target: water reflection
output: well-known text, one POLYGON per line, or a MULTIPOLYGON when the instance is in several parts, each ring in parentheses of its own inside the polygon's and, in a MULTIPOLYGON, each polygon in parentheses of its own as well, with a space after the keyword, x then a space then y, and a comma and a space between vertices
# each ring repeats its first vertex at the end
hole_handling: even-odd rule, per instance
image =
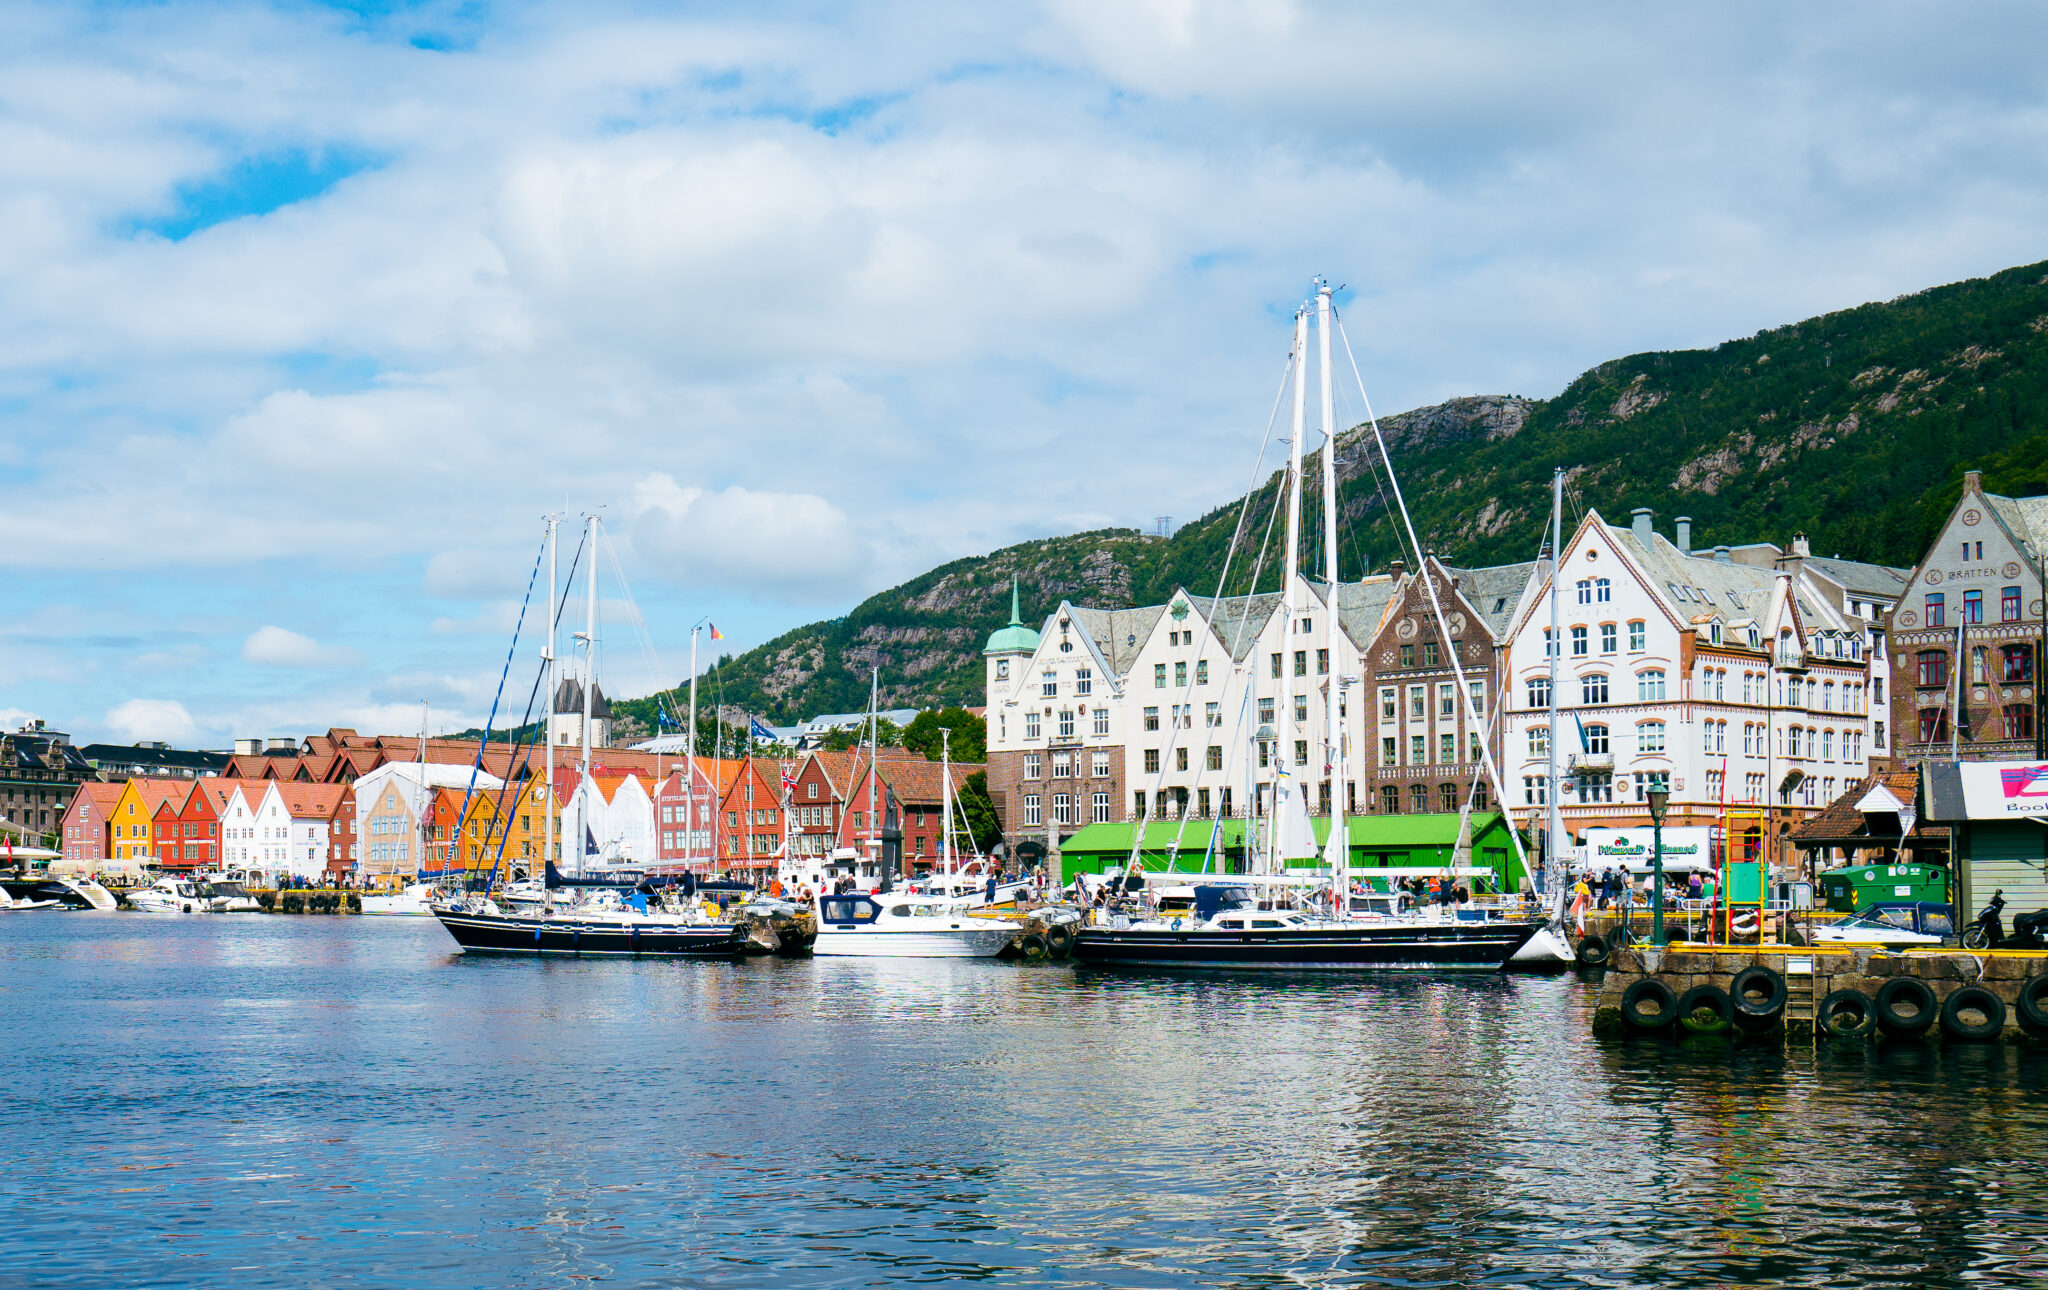
POLYGON ((1584 1037, 1585 986, 1572 980, 1128 976, 970 962, 538 963, 452 955, 439 928, 418 921, 69 915, 17 916, 0 945, 0 1039, 6 1046, 3 1263, 13 1284, 530 1285, 597 1279, 629 1285, 832 1286, 975 1280, 1007 1284, 1667 1286, 2032 1284, 2043 1275, 2048 1203, 2039 1112, 2046 1059, 2032 1050, 1907 1044, 1794 1050, 1724 1040, 1593 1043, 1584 1037))

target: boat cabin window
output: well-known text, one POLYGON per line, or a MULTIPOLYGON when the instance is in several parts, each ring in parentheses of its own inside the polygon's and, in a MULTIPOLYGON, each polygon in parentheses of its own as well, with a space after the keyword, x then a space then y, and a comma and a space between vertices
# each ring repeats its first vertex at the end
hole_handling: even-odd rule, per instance
POLYGON ((822 902, 822 921, 833 922, 872 921, 878 913, 877 906, 865 899, 850 898, 828 899, 822 902))
POLYGON ((1218 920, 1218 926, 1227 929, 1243 930, 1246 925, 1246 921, 1240 917, 1218 920))
POLYGON ((890 907, 888 912, 894 917, 908 917, 911 913, 911 907, 908 905, 896 905, 890 907))
POLYGON ((1257 919, 1252 922, 1252 928, 1257 929, 1277 929, 1285 927, 1286 923, 1279 919, 1257 919))

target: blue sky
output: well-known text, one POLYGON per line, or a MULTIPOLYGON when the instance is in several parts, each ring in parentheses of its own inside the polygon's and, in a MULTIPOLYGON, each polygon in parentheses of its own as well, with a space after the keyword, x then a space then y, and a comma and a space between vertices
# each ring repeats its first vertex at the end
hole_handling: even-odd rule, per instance
POLYGON ((607 676, 627 694, 683 672, 689 624, 710 616, 739 650, 945 560, 1046 533, 1204 513, 1240 487, 1264 423, 1292 306, 1317 272, 1350 285, 1349 328, 1382 411, 1473 393, 1551 394, 1590 363, 1646 349, 1696 345, 2048 256, 2042 18, 2030 6, 1758 5, 1675 7, 1052 1, 1034 5, 4 5, 0 22, 0 720, 39 716, 82 737, 156 737, 205 746, 342 724, 384 731, 472 723, 487 709, 545 512, 601 510, 648 639, 612 578, 602 587, 607 676))

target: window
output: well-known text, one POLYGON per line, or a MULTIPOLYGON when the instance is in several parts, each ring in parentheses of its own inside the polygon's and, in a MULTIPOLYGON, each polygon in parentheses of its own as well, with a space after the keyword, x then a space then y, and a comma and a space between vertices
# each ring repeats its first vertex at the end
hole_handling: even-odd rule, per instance
MULTIPOLYGON (((1380 698, 1380 718, 1384 721, 1393 721, 1397 716, 1397 690, 1393 687, 1382 687, 1379 692, 1380 698)), ((1263 718, 1270 721, 1270 715, 1263 718)))
POLYGON ((1983 593, 1981 589, 1964 591, 1962 603, 1962 623, 1970 625, 1982 624, 1983 619, 1983 593))
POLYGON ((2022 703, 2006 706, 2003 711, 2004 735, 2006 739, 2028 739, 2034 736, 2034 710, 2031 704, 2022 703))
POLYGON ((1209 745, 1207 749, 1206 766, 1208 770, 1219 771, 1223 769, 1223 751, 1221 745, 1209 745))
POLYGON ((1589 673, 1581 678, 1582 704, 1589 705, 1604 704, 1609 701, 1608 675, 1604 673, 1589 673))
POLYGON ((1042 697, 1053 697, 1057 695, 1058 691, 1057 674, 1055 669, 1045 669, 1042 674, 1042 697))
POLYGON ((1296 695, 1294 701, 1294 719, 1297 724, 1305 724, 1308 719, 1308 701, 1306 695, 1296 695))
POLYGON ((1092 798, 1092 823, 1106 823, 1110 821, 1110 794, 1106 792, 1095 792, 1092 798))
POLYGON ((1584 737, 1586 753, 1594 755, 1610 754, 1609 726, 1597 723, 1584 726, 1584 737))
POLYGON ((1275 718, 1275 701, 1271 698, 1261 698, 1258 702, 1259 721, 1265 724, 1271 724, 1275 718))
POLYGON ((1381 789, 1382 811, 1387 814, 1400 814, 1400 796, 1398 787, 1389 785, 1381 789))
POLYGON ((1550 701, 1550 679, 1546 676, 1530 678, 1527 683, 1527 696, 1528 706, 1533 709, 1547 709, 1550 701))
POLYGON ((1548 781, 1543 777, 1526 775, 1523 779, 1526 805, 1537 806, 1546 806, 1548 802, 1548 781))
MULTIPOLYGON (((1317 675, 1327 675, 1329 671, 1329 652, 1327 648, 1323 648, 1316 651, 1317 661, 1317 675)), ((1204 670, 1206 670, 1206 664, 1203 664, 1204 670)))
POLYGON ((2001 600, 2001 621, 2017 621, 2021 615, 2021 589, 2017 586, 2007 586, 2002 589, 2001 600))
POLYGON ((1426 765, 1427 753, 1426 737, 1421 735, 1410 736, 1410 754, 1409 765, 1426 765))
POLYGON ((1599 603, 1608 603, 1611 599, 1611 585, 1609 579, 1601 578, 1595 580, 1595 600, 1599 603))
POLYGON ((1653 669, 1638 673, 1638 701, 1663 701, 1666 697, 1666 673, 1661 670, 1653 669))
POLYGON ((1071 795, 1062 793, 1054 796, 1054 823, 1061 825, 1067 825, 1073 823, 1072 801, 1071 795))
POLYGON ((1095 737, 1107 737, 1110 733, 1109 710, 1105 707, 1098 707, 1093 714, 1092 733, 1095 737))
POLYGON ((1476 713, 1484 714, 1486 709, 1485 683, 1481 681, 1471 681, 1467 683, 1472 710, 1476 713))
POLYGON ((1591 580, 1579 580, 1575 585, 1577 596, 1577 604, 1593 604, 1593 585, 1591 580))
POLYGON ((1547 658, 1557 657, 1557 648, 1553 629, 1547 627, 1542 630, 1545 648, 1543 655, 1547 658))
POLYGON ((1280 679, 1282 675, 1282 654, 1274 651, 1271 655, 1271 678, 1280 679))
POLYGON ((1187 771, 1189 767, 1189 757, 1188 750, 1185 746, 1175 747, 1175 766, 1177 771, 1187 771))
POLYGON ((1167 666, 1163 663, 1154 664, 1154 681, 1155 689, 1166 688, 1167 682, 1167 666))
POLYGON ((1174 683, 1177 688, 1185 688, 1188 683, 1188 663, 1184 660, 1174 662, 1174 683))
POLYGON ((1410 786, 1410 808, 1412 812, 1420 814, 1429 812, 1429 794, 1427 785, 1421 784, 1415 784, 1410 786))
POLYGON ((1410 717, 1419 720, 1427 717, 1427 690, 1425 686, 1417 685, 1409 687, 1410 709, 1410 717))
POLYGON ((1105 750, 1096 750, 1091 755, 1091 778, 1108 778, 1111 772, 1110 765, 1110 754, 1105 750))
POLYGON ((1917 684, 1921 686, 1939 686, 1946 685, 1948 680, 1948 657, 1945 651, 1937 650, 1924 650, 1917 653, 1917 684))
POLYGON ((1547 757, 1549 752, 1549 732, 1547 727, 1531 727, 1528 732, 1527 738, 1528 748, 1528 756, 1532 758, 1547 757))
POLYGON ((1024 778, 1028 780, 1036 780, 1041 778, 1043 769, 1042 754, 1036 751, 1030 751, 1025 754, 1024 761, 1024 778))
POLYGON ((1092 669, 1085 667, 1075 669, 1074 693, 1078 696, 1084 696, 1092 694, 1092 669))
POLYGON ((1643 652, 1646 648, 1646 623, 1641 620, 1633 620, 1628 623, 1629 648, 1630 652, 1643 652))
POLYGON ((1142 725, 1144 730, 1149 732, 1158 730, 1160 709, 1156 706, 1148 706, 1143 709, 1142 725))
POLYGON ((2003 646, 2003 679, 2008 682, 2032 682, 2034 673, 2034 653, 2031 643, 2003 646))
POLYGON ((1382 751, 1381 756, 1382 764, 1390 766, 1397 764, 1398 760, 1398 750, 1397 739, 1391 735, 1382 738, 1382 751))
POLYGON ((1638 772, 1635 776, 1636 797, 1638 802, 1646 801, 1648 792, 1659 791, 1669 792, 1669 771, 1652 771, 1650 772, 1638 772))
POLYGON ((1660 721, 1642 722, 1637 727, 1637 752, 1647 754, 1660 754, 1666 751, 1666 723, 1660 721))
POLYGON ((1488 787, 1484 780, 1479 780, 1474 785, 1472 799, 1474 810, 1485 810, 1490 808, 1490 797, 1488 787))
POLYGON ((1612 786, 1612 774, 1608 772, 1594 772, 1580 771, 1577 776, 1577 799, 1580 804, 1590 804, 1611 803, 1613 799, 1612 786))
POLYGON ((1040 737, 1041 733, 1040 714, 1036 712, 1027 712, 1025 716, 1025 739, 1036 739, 1040 737))
POLYGON ((1071 740, 1075 735, 1075 726, 1074 713, 1070 710, 1061 710, 1058 715, 1058 737, 1062 740, 1071 740))
POLYGON ((1601 649, 1601 654, 1614 654, 1617 649, 1617 628, 1615 623, 1605 623, 1600 625, 1601 649))
POLYGON ((1436 667, 1440 665, 1438 645, 1436 641, 1425 641, 1422 647, 1422 662, 1425 667, 1436 667))
POLYGON ((1296 650, 1294 654, 1294 667, 1293 674, 1298 677, 1303 677, 1307 675, 1307 650, 1296 650))
POLYGON ((1399 647, 1400 666, 1405 669, 1415 667, 1415 647, 1411 644, 1404 644, 1399 647))
POLYGON ((1948 740, 1948 724, 1946 711, 1941 709, 1921 709, 1918 714, 1918 742, 1923 743, 1937 743, 1948 740))
POLYGON ((1457 705, 1455 684, 1445 683, 1438 686, 1438 715, 1443 718, 1455 718, 1457 705))
POLYGON ((1073 771, 1072 753, 1062 751, 1053 753, 1051 760, 1052 778, 1071 778, 1073 771))
POLYGON ((1821 760, 1834 761, 1834 732, 1830 730, 1823 730, 1821 734, 1820 751, 1821 760))
POLYGON ((1585 656, 1588 652, 1588 629, 1583 625, 1575 625, 1570 628, 1571 646, 1571 652, 1574 657, 1585 656))
POLYGON ((1041 800, 1038 794, 1027 794, 1024 798, 1024 823, 1028 826, 1037 826, 1043 823, 1041 811, 1041 800))
POLYGON ((1439 764, 1455 764, 1458 760, 1457 755, 1455 735, 1450 733, 1444 733, 1439 736, 1439 764))
POLYGON ((1308 742, 1304 740, 1295 740, 1295 755, 1294 759, 1297 766, 1304 766, 1308 764, 1308 742))
POLYGON ((1931 593, 1926 596, 1924 621, 1926 627, 1938 627, 1945 625, 1945 595, 1941 593, 1931 593))
POLYGON ((1455 813, 1458 809, 1458 789, 1455 783, 1444 783, 1439 785, 1439 810, 1444 813, 1455 813))
POLYGON ((1143 762, 1144 772, 1150 774, 1157 774, 1160 770, 1159 749, 1146 749, 1143 753, 1143 762))

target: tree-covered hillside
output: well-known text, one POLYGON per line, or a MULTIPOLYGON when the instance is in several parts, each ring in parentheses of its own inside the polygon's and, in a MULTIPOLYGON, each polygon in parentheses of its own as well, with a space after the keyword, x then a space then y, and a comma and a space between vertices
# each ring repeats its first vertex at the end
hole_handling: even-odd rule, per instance
MULTIPOLYGON (((1664 532, 1678 513, 1693 516, 1695 545, 1780 542, 1804 531, 1816 552, 1900 565, 1912 563, 1956 498, 1963 468, 1982 468, 1993 492, 2048 493, 2048 265, 2039 264, 1781 327, 1704 350, 1641 354, 1600 364, 1550 401, 1475 396, 1382 420, 1423 547, 1461 564, 1531 559, 1541 538, 1553 465, 1569 470, 1576 503, 1623 522, 1634 507, 1652 507, 1664 532)), ((864 601, 844 617, 798 628, 720 666, 723 702, 777 721, 866 705, 869 666, 879 663, 885 708, 981 701, 981 642, 1008 618, 1010 577, 1021 582, 1025 619, 1034 623, 1063 598, 1100 605, 1157 602, 1179 585, 1211 593, 1240 511, 1234 500, 1163 540, 1120 529, 1045 539, 950 563, 864 601)), ((1369 431, 1359 428, 1339 437, 1343 577, 1383 568, 1401 553, 1369 431)), ((1245 590, 1278 491, 1277 475, 1256 493, 1230 591, 1245 590)), ((1275 586, 1279 572, 1269 555, 1260 585, 1275 586)), ((1314 505, 1306 528, 1320 532, 1314 505)))

